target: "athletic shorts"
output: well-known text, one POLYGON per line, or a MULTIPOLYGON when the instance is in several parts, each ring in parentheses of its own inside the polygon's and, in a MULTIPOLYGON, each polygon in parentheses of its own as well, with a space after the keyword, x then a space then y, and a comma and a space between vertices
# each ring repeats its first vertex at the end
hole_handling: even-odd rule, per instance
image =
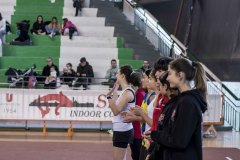
POLYGON ((128 144, 131 143, 132 143, 133 135, 133 131, 132 129, 128 131, 122 131, 124 132, 118 131, 114 131, 113 134, 113 145, 114 147, 123 148, 127 148, 128 144))

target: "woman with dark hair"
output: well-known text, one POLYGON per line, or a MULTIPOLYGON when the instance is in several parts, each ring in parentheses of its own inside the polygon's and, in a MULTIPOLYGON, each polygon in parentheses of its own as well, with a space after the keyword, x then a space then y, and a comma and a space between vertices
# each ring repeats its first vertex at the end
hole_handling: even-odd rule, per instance
POLYGON ((60 33, 60 24, 58 22, 57 17, 53 17, 51 21, 48 25, 45 26, 46 33, 52 38, 53 38, 53 36, 61 34, 60 33))
POLYGON ((43 16, 41 15, 40 14, 37 18, 36 22, 34 23, 32 29, 31 28, 31 33, 34 35, 46 35, 45 26, 43 19, 43 16))
POLYGON ((132 142, 133 132, 133 127, 132 123, 125 123, 124 121, 124 117, 123 112, 127 112, 130 108, 135 106, 136 99, 135 98, 135 92, 130 84, 134 84, 133 80, 135 79, 136 74, 133 70, 131 66, 125 65, 127 66, 122 66, 116 75, 117 79, 112 91, 111 91, 107 94, 107 98, 109 103, 109 105, 114 115, 113 120, 113 159, 116 160, 124 160, 126 157, 126 149, 128 145, 128 144, 132 142), (120 85, 122 89, 122 91, 118 97, 118 95, 117 91, 119 87, 120 85))
POLYGON ((169 106, 162 122, 164 124, 161 130, 156 131, 152 131, 150 136, 152 140, 158 143, 160 147, 163 147, 163 160, 202 160, 202 138, 201 134, 202 126, 202 114, 207 110, 206 95, 207 91, 206 82, 206 75, 201 63, 188 60, 188 59, 181 58, 170 62, 167 81, 168 80, 171 88, 175 88, 179 90, 179 95, 172 100, 170 104, 168 103, 169 106), (190 84, 190 83, 193 80, 195 84, 193 89, 190 84))
POLYGON ((6 20, 4 19, 3 18, 0 12, 0 45, 4 42, 3 38, 6 33, 6 20))

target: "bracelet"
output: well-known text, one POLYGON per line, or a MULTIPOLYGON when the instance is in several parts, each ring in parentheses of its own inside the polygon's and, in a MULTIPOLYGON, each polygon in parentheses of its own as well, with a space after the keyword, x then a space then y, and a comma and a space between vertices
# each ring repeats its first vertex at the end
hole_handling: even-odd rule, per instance
POLYGON ((112 99, 114 97, 111 95, 106 97, 108 99, 112 99))

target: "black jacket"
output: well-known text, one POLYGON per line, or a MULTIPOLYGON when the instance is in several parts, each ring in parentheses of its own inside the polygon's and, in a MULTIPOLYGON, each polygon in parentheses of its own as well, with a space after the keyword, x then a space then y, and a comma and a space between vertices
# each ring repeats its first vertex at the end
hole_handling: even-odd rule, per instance
POLYGON ((76 77, 76 72, 72 69, 71 68, 71 73, 65 72, 61 75, 63 82, 71 82, 75 79, 72 77, 76 77))
POLYGON ((30 40, 30 38, 28 34, 28 31, 26 30, 22 30, 21 29, 20 34, 14 41, 18 41, 23 42, 27 40, 30 40))
POLYGON ((32 34, 34 31, 37 35, 38 34, 38 30, 40 30, 41 28, 42 32, 41 33, 45 32, 45 25, 46 24, 42 23, 35 22, 33 25, 32 30, 32 34))
POLYGON ((202 133, 201 135, 202 127, 202 113, 206 112, 207 106, 206 100, 201 91, 194 89, 196 90, 187 91, 182 93, 173 100, 175 101, 170 101, 170 105, 164 110, 165 114, 164 120, 163 120, 161 125, 162 129, 155 131, 151 132, 151 138, 160 145, 163 149, 163 160, 202 160, 202 133))
MULTIPOLYGON (((42 74, 42 76, 46 76, 44 77, 50 76, 50 70, 51 66, 46 65, 43 69, 42 74)), ((57 73, 57 76, 59 76, 59 70, 57 66, 53 64, 51 65, 56 67, 55 68, 55 69, 57 73)))
MULTIPOLYGON (((86 77, 94 77, 93 69, 91 65, 89 65, 88 61, 87 64, 84 66, 82 67, 79 63, 79 66, 77 68, 77 73, 82 74, 86 74, 86 77)), ((89 82, 91 82, 91 79, 89 79, 89 82)))
POLYGON ((73 0, 73 7, 76 8, 82 8, 82 5, 83 1, 81 0, 73 0))

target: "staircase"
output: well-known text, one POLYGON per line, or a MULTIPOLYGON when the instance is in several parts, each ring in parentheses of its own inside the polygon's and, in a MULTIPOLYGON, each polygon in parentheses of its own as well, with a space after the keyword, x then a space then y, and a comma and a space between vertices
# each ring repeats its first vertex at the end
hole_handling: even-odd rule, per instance
POLYGON ((136 59, 148 60, 152 65, 158 58, 159 58, 160 54, 159 52, 155 50, 153 45, 146 39, 144 35, 142 35, 140 31, 135 28, 126 18, 123 14, 122 11, 115 7, 113 3, 108 1, 95 0, 91 0, 90 8, 91 7, 98 8, 98 12, 97 16, 100 17, 105 17, 106 19, 106 25, 115 27, 115 36, 120 36, 124 38, 125 42, 125 47, 134 49, 133 50, 135 60, 136 59))

